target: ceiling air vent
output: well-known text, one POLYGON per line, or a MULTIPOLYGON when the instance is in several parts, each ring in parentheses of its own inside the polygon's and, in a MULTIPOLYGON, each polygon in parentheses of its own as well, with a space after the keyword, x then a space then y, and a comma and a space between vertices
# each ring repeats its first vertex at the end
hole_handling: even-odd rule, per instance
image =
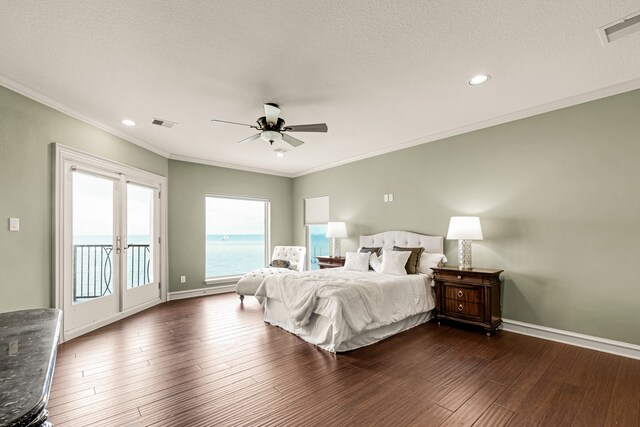
POLYGON ((152 124, 168 128, 172 128, 173 126, 177 124, 177 123, 166 120, 161 119, 157 118, 153 118, 152 124))
POLYGON ((603 45, 605 45, 619 39, 640 31, 640 11, 636 12, 612 23, 606 25, 598 29, 599 34, 603 45))

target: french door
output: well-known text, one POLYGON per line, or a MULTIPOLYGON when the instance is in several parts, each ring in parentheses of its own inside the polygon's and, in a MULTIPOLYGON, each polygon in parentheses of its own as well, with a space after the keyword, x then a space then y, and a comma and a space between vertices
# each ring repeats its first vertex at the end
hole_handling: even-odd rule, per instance
POLYGON ((63 340, 69 339, 161 302, 165 298, 160 279, 163 274, 163 258, 160 244, 163 227, 161 193, 164 178, 128 167, 77 153, 62 147, 57 155, 56 170, 56 268, 55 305, 63 310, 63 340))

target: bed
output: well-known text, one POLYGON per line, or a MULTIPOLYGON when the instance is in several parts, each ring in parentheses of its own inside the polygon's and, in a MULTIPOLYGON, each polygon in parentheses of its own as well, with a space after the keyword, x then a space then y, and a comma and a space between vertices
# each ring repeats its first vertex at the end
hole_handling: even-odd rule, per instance
MULTIPOLYGON (((426 322, 431 318, 435 303, 431 284, 430 269, 446 261, 443 252, 443 237, 423 235, 404 231, 389 231, 373 235, 360 237, 360 248, 381 248, 385 251, 390 251, 394 248, 425 248, 419 259, 419 274, 396 275, 377 272, 366 269, 358 271, 346 267, 266 277, 255 294, 264 307, 264 320, 330 352, 343 352, 366 346, 426 322)), ((356 257, 347 253, 347 257, 356 257)))

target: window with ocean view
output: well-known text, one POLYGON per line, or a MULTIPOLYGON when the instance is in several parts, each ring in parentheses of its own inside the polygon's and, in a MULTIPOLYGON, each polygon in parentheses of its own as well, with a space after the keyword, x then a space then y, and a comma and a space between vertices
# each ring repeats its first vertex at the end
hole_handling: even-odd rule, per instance
POLYGON ((315 270, 319 269, 317 256, 325 256, 329 254, 329 240, 326 236, 327 224, 312 224, 307 226, 308 232, 308 238, 307 240, 309 245, 308 250, 310 262, 310 270, 315 270))
POLYGON ((206 196, 206 278, 211 278, 241 275, 249 271, 265 267, 267 258, 268 227, 267 225, 269 202, 264 200, 218 196, 206 196))

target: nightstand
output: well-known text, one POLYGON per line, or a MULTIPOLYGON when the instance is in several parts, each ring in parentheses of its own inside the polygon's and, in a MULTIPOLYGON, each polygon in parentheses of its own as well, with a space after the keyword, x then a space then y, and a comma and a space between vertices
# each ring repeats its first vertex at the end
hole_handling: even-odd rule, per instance
POLYGON ((432 269, 436 292, 436 320, 447 319, 483 327, 489 337, 501 323, 500 289, 501 283, 499 277, 503 270, 474 268, 470 270, 460 270, 456 267, 441 267, 432 269))
POLYGON ((343 267, 345 262, 345 258, 343 257, 320 256, 316 256, 318 261, 318 265, 320 269, 343 267))

